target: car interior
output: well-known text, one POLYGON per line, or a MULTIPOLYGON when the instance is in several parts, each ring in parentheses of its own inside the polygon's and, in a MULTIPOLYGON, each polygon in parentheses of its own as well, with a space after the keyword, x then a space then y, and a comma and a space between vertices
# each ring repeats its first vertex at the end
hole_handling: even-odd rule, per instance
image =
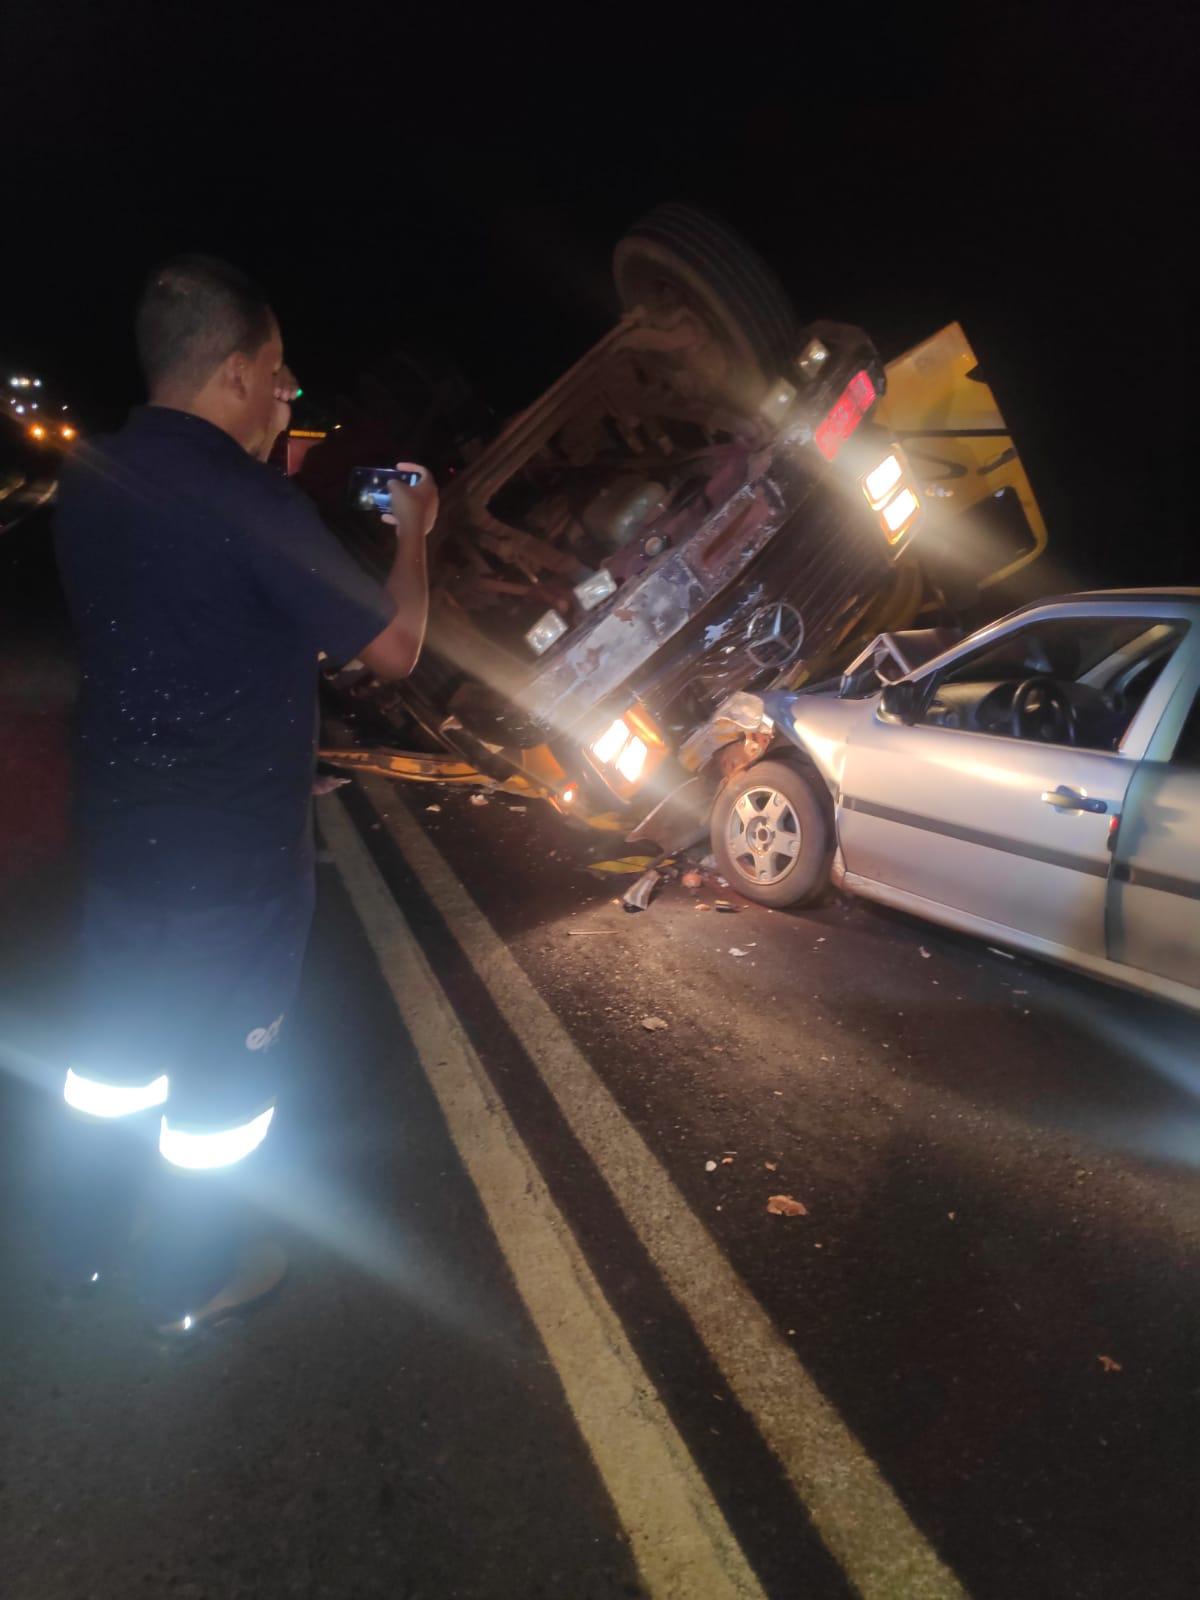
POLYGON ((1016 631, 929 680, 920 721, 924 724, 1114 752, 1182 637, 1186 624, 1136 618, 1090 617, 1040 620, 1016 631))

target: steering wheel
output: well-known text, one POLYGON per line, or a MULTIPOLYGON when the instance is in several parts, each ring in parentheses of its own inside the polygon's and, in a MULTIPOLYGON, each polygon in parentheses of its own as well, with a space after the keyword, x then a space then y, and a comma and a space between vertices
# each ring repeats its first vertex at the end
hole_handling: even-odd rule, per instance
POLYGON ((1012 735, 1025 740, 1039 738, 1049 742, 1074 744, 1076 737, 1076 715, 1074 706, 1062 687, 1055 679, 1044 675, 1034 675, 1020 683, 1013 695, 1011 711, 1012 735), (1053 720, 1049 723, 1045 720, 1047 712, 1053 713, 1053 720))

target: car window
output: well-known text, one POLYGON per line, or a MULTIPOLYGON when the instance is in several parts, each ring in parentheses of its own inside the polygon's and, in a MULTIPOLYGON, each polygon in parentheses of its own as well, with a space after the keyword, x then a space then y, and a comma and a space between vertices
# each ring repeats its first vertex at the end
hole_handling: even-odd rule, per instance
POLYGON ((1185 633, 1187 624, 1139 617, 1105 617, 1037 619, 962 659, 938 675, 927 694, 922 720, 928 724, 1027 740, 1114 751, 1185 633))
POLYGON ((1200 693, 1198 693, 1177 741, 1173 757, 1173 764, 1200 768, 1200 693))

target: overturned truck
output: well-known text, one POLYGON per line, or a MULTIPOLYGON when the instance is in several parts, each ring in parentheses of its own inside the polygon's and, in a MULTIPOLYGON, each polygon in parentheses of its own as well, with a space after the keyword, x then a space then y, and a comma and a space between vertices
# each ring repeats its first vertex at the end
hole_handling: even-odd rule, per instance
POLYGON ((947 589, 995 583, 1036 558, 1046 543, 1044 524, 1007 430, 961 329, 953 324, 886 368, 863 330, 826 321, 802 328, 771 269, 719 222, 680 204, 654 210, 617 244, 613 271, 623 314, 607 336, 446 485, 431 545, 432 601, 426 648, 410 680, 384 689, 351 670, 334 679, 334 691, 374 703, 376 738, 365 748, 333 743, 321 753, 336 766, 418 781, 491 786, 542 798, 575 820, 675 849, 704 835, 722 785, 768 751, 771 741, 741 709, 743 692, 791 688, 829 673, 871 634, 945 611, 947 589))

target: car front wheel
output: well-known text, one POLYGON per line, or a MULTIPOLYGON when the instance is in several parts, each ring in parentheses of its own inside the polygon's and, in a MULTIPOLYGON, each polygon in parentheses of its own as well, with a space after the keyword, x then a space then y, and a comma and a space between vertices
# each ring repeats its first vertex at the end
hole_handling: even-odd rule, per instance
POLYGON ((774 908, 817 900, 828 884, 833 850, 833 826, 827 799, 818 788, 819 778, 785 762, 768 760, 753 766, 730 781, 717 796, 712 815, 711 832, 712 848, 722 874, 745 897, 774 908))

